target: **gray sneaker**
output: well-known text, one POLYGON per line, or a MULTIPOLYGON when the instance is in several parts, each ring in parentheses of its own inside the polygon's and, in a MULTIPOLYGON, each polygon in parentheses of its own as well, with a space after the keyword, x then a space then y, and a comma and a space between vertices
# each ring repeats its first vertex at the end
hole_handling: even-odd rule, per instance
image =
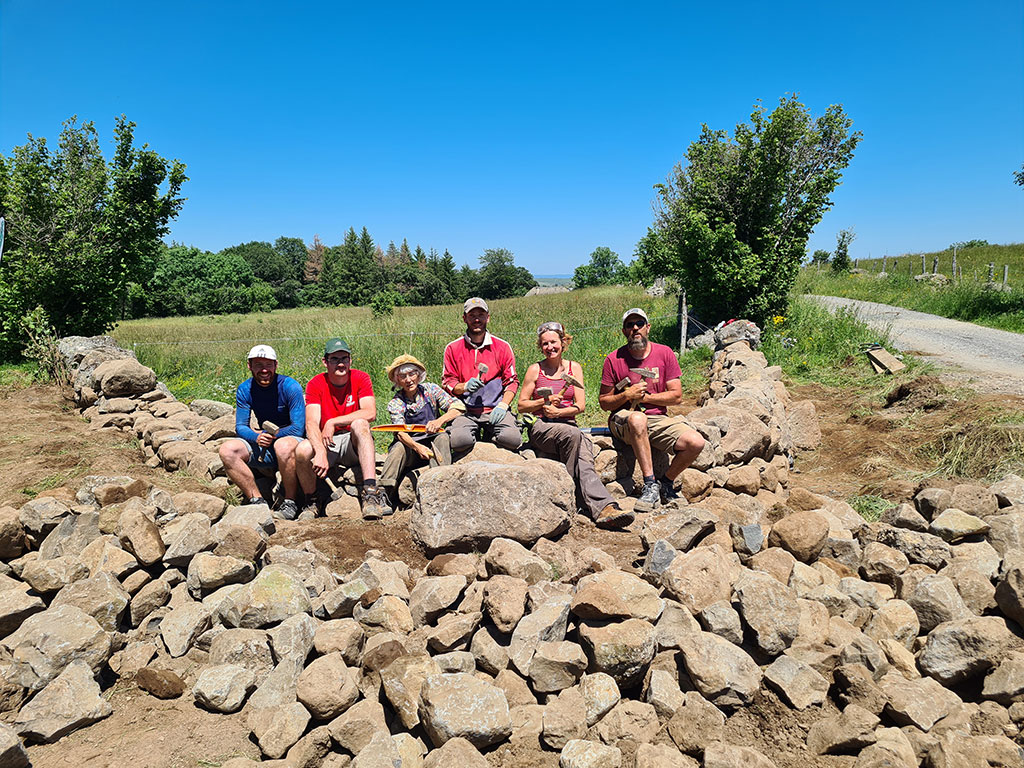
POLYGON ((364 488, 361 495, 363 519, 369 520, 378 519, 386 515, 392 514, 393 510, 381 490, 375 486, 371 488, 364 488))
POLYGON ((661 485, 656 481, 645 482, 642 492, 634 507, 635 511, 646 512, 653 511, 659 504, 661 500, 661 485))
POLYGON ((289 499, 284 499, 276 511, 276 515, 285 520, 295 520, 299 515, 299 509, 295 500, 289 499))
POLYGON ((675 490, 673 482, 664 477, 659 479, 660 491, 660 499, 662 504, 670 504, 681 499, 681 495, 675 490))

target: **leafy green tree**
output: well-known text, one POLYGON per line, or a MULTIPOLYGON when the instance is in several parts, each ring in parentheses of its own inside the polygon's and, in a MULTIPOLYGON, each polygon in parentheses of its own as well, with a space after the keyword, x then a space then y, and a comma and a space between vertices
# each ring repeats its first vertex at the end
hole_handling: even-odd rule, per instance
POLYGON ((834 273, 848 273, 851 268, 851 261, 849 255, 849 248, 856 236, 852 229, 846 229, 840 231, 837 235, 837 245, 831 263, 831 268, 834 273))
POLYGON ((494 299, 521 296, 537 284, 531 273, 524 268, 515 266, 512 252, 504 248, 486 249, 480 259, 481 267, 476 277, 476 293, 486 299, 494 299))
POLYGON ((1021 170, 1013 172, 1014 180, 1016 185, 1024 187, 1024 164, 1022 164, 1021 170))
POLYGON ((831 254, 829 251, 822 249, 816 249, 811 258, 811 265, 824 265, 829 263, 831 259, 831 254))
POLYGON ((229 253, 239 255, 249 263, 256 278, 272 285, 277 285, 293 277, 293 268, 291 263, 268 242, 262 241, 252 241, 224 249, 223 253, 229 253))
POLYGON ((590 263, 576 267, 574 274, 573 281, 576 288, 620 284, 625 276, 625 266, 619 258, 618 254, 604 246, 599 246, 590 255, 590 263))
POLYGON ((162 249, 155 272, 147 287, 147 314, 155 316, 166 316, 256 311, 260 309, 271 309, 275 304, 272 289, 261 281, 255 291, 251 289, 257 282, 251 266, 243 256, 230 250, 212 253, 185 246, 170 246, 162 249))
POLYGON ((732 136, 704 125, 700 136, 687 150, 684 164, 677 165, 665 183, 657 185, 659 209, 654 223, 637 247, 638 274, 673 276, 686 288, 689 301, 707 323, 736 316, 762 322, 772 315, 785 314, 788 294, 806 251, 807 238, 831 204, 830 198, 862 135, 851 131, 852 122, 839 105, 831 106, 815 120, 794 96, 783 98, 770 114, 758 104, 753 111, 750 124, 738 124, 732 136))
POLYGON ((186 179, 184 164, 164 160, 146 145, 134 147, 134 124, 121 115, 115 123, 113 156, 108 163, 103 157, 93 122, 65 121, 54 153, 43 138, 28 137, 28 143, 15 148, 9 158, 0 157, 0 215, 6 218, 6 241, 0 269, 0 358, 16 355, 26 341, 18 320, 40 306, 57 334, 95 334, 107 330, 126 310, 130 283, 143 283, 154 268, 169 221, 176 216, 184 201, 179 192, 186 179))
POLYGON ((308 256, 308 250, 303 240, 300 238, 280 236, 274 243, 274 250, 287 261, 291 267, 288 279, 301 281, 308 256))

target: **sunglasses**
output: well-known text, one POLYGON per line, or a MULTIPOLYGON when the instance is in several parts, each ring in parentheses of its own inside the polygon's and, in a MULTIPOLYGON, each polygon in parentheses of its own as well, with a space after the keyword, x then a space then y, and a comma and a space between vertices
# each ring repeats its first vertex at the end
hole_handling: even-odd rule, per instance
POLYGON ((623 325, 624 329, 640 328, 644 327, 648 325, 648 321, 642 320, 631 321, 626 320, 623 325))
POLYGON ((337 366, 350 363, 351 359, 349 355, 335 357, 333 356, 326 358, 326 363, 329 365, 337 366))
POLYGON ((554 322, 546 322, 538 327, 538 336, 546 332, 554 331, 560 334, 564 332, 563 327, 560 323, 554 322))

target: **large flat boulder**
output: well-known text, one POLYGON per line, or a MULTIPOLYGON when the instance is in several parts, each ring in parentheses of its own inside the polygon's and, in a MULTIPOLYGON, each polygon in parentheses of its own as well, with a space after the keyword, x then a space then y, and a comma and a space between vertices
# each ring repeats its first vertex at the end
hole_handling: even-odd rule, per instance
POLYGON ((566 530, 575 507, 573 482, 560 463, 540 459, 516 465, 501 465, 488 462, 470 461, 451 466, 430 469, 422 474, 417 489, 417 499, 410 524, 413 537, 430 551, 464 549, 489 543, 494 538, 503 537, 530 544, 541 538, 556 535, 566 530))

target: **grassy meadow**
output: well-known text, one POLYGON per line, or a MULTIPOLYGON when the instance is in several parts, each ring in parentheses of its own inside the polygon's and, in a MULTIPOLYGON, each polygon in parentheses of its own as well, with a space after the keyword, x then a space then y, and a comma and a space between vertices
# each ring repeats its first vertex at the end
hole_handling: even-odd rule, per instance
MULTIPOLYGON (((249 376, 245 359, 249 347, 262 341, 273 345, 279 356, 279 371, 304 383, 323 370, 322 353, 324 340, 335 335, 345 339, 353 350, 353 366, 371 374, 381 416, 392 389, 383 370, 397 355, 412 353, 427 366, 429 380, 439 382, 444 346, 465 331, 460 305, 396 308, 392 316, 373 318, 368 308, 295 309, 251 314, 138 320, 121 323, 112 333, 119 343, 135 352, 181 400, 207 398, 233 403, 236 385, 249 376)), ((512 344, 521 378, 528 364, 540 358, 535 345, 537 326, 548 320, 558 320, 575 337, 566 356, 583 364, 589 399, 587 416, 598 423, 596 395, 604 356, 622 343, 621 312, 633 306, 642 306, 652 319, 652 339, 675 346, 679 345, 675 297, 651 299, 641 289, 616 287, 490 302, 491 314, 490 331, 512 344)), ((708 357, 691 353, 684 386, 697 390, 705 383, 701 369, 708 357)))
MULTIPOLYGON (((119 343, 135 352, 182 401, 206 398, 232 403, 237 384, 248 376, 245 357, 250 346, 262 342, 273 344, 280 358, 279 371, 304 383, 322 370, 322 344, 329 336, 346 338, 353 350, 353 365, 371 374, 381 416, 391 389, 383 370, 395 356, 410 352, 426 364, 430 381, 439 381, 443 347, 463 332, 461 305, 429 307, 400 307, 390 316, 375 319, 367 308, 294 309, 252 314, 138 320, 121 323, 112 333, 119 343)), ((621 314, 627 307, 642 306, 652 318, 652 340, 678 348, 679 331, 675 297, 650 298, 638 287, 608 287, 491 302, 490 331, 511 343, 521 376, 528 364, 540 358, 535 343, 537 326, 547 320, 559 320, 574 337, 567 356, 583 364, 589 400, 583 422, 596 425, 603 422, 596 400, 603 357, 622 343, 621 314)), ((796 299, 787 318, 779 317, 764 330, 764 349, 771 363, 781 365, 792 380, 850 384, 870 377, 870 367, 858 353, 860 344, 886 340, 846 313, 835 317, 813 303, 796 299)), ((700 349, 681 356, 684 391, 694 394, 706 386, 706 371, 711 353, 700 349)))
MULTIPOLYGON (((826 266, 819 270, 815 267, 806 267, 800 272, 795 292, 839 296, 888 304, 1015 332, 1024 332, 1024 244, 974 247, 957 253, 958 271, 964 275, 943 288, 915 281, 913 276, 921 273, 921 254, 907 255, 887 259, 885 277, 880 276, 882 259, 860 260, 859 266, 865 273, 836 275, 826 266), (1003 265, 1009 265, 1008 292, 987 289, 983 286, 987 279, 989 262, 995 264, 995 283, 1002 283, 1003 265)), ((952 274, 952 250, 924 255, 927 271, 931 273, 934 258, 939 258, 938 271, 948 276, 952 274)))

